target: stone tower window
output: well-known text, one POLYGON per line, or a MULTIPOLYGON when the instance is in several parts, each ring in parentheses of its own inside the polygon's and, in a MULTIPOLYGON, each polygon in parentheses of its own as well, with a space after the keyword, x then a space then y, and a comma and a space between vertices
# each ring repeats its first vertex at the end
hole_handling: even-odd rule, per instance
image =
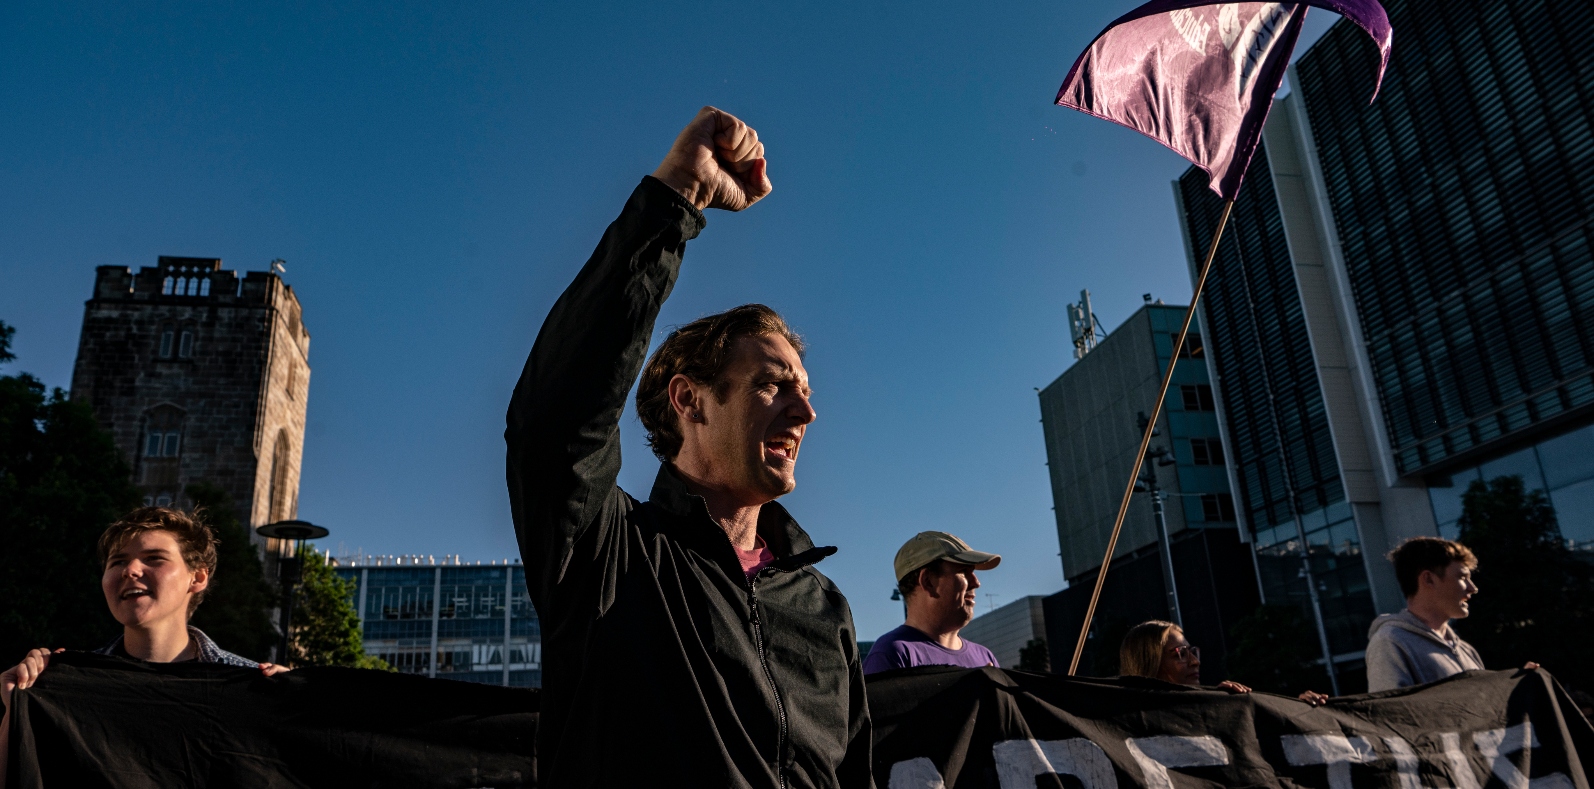
POLYGON ((194 339, 195 335, 194 328, 190 325, 184 325, 181 330, 178 341, 177 354, 180 358, 190 358, 193 354, 194 339))
POLYGON ((272 455, 268 495, 268 522, 274 522, 292 517, 291 503, 288 499, 288 468, 291 450, 290 443, 285 430, 279 430, 272 455))
POLYGON ((170 405, 161 405, 148 412, 144 454, 145 458, 177 458, 181 452, 181 440, 184 415, 180 409, 170 405))
POLYGON ((295 399, 295 390, 297 375, 297 365, 290 363, 288 371, 287 381, 285 391, 288 399, 295 399))
POLYGON ((162 295, 172 295, 174 291, 174 280, 172 276, 168 276, 163 279, 161 291, 162 295))
POLYGON ((173 325, 169 323, 161 327, 159 342, 158 355, 161 358, 171 358, 173 350, 175 333, 173 325))

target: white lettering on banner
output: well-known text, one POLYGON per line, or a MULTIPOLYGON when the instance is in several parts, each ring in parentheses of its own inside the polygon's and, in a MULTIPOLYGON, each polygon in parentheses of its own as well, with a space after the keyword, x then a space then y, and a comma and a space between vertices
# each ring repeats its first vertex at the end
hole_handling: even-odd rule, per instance
POLYGON ((945 789, 944 780, 934 763, 925 756, 898 762, 892 765, 889 776, 888 789, 945 789))
POLYGON ((1246 91, 1257 68, 1271 49, 1279 34, 1283 32, 1284 24, 1294 7, 1279 3, 1270 3, 1262 6, 1244 27, 1242 31, 1232 39, 1235 43, 1230 52, 1239 74, 1238 84, 1242 94, 1246 91))
MULTIPOLYGON (((1396 763, 1397 775, 1401 789, 1430 789, 1422 783, 1420 775, 1420 759, 1410 745, 1404 739, 1397 737, 1385 737, 1384 742, 1396 763)), ((1449 787, 1433 787, 1433 789, 1452 789, 1449 787)))
POLYGON ((1170 21, 1189 46, 1197 52, 1205 53, 1206 45, 1210 30, 1210 26, 1194 12, 1188 9, 1179 9, 1169 13, 1170 21))
POLYGON ((1351 778, 1351 765, 1373 762, 1378 759, 1369 742, 1363 737, 1347 737, 1336 734, 1308 734, 1304 735, 1282 735, 1281 740, 1285 757, 1292 766, 1326 765, 1330 789, 1353 789, 1351 778))
POLYGON ((1456 783, 1456 789, 1480 789, 1477 780, 1467 756, 1462 753, 1460 743, 1460 734, 1452 732, 1441 734, 1441 740, 1451 776, 1456 783))
POLYGON ((1490 761, 1492 773, 1510 789, 1573 789, 1573 783, 1567 775, 1557 772, 1532 780, 1509 758, 1510 754, 1525 752, 1521 760, 1525 766, 1531 761, 1531 750, 1540 746, 1532 730, 1530 721, 1510 727, 1473 733, 1473 740, 1482 755, 1490 761))
POLYGON ((1130 753, 1141 769, 1147 789, 1174 789, 1167 768, 1176 768, 1226 765, 1230 763, 1228 751, 1220 739, 1209 736, 1155 736, 1127 739, 1126 744, 1130 753))
POLYGON ((1034 789, 1036 777, 1049 774, 1070 775, 1078 779, 1085 789, 1116 789, 1116 780, 1110 760, 1099 746, 1084 737, 1064 740, 1040 741, 1027 739, 1002 741, 993 745, 993 754, 1000 786, 1004 789, 1034 789))

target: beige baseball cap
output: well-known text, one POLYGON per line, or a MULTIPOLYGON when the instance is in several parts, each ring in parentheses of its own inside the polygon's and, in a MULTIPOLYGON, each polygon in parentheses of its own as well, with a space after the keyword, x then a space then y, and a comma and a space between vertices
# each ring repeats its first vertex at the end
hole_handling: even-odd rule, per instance
POLYGON ((936 561, 944 559, 959 563, 972 565, 978 570, 988 570, 996 567, 1002 559, 999 555, 974 550, 965 542, 953 535, 938 531, 924 531, 912 537, 899 549, 894 561, 895 578, 899 579, 936 561))

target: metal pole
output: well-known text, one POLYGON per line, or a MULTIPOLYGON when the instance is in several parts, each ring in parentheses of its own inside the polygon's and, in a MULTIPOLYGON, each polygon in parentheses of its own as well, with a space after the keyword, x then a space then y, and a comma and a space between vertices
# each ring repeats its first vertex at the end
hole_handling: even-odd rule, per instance
POLYGON ((1147 422, 1106 549, 1103 561, 1096 578, 1092 594, 1067 673, 1070 677, 1076 673, 1099 599, 1115 550, 1141 468, 1191 324, 1234 203, 1232 198, 1225 202, 1209 249, 1201 267, 1196 284, 1179 333, 1175 341, 1154 407, 1147 422))
POLYGON ((286 665, 290 663, 289 647, 291 622, 294 600, 294 589, 300 577, 299 558, 289 542, 291 556, 279 559, 279 583, 281 587, 282 599, 280 618, 280 635, 277 662, 286 665))
POLYGON ((1151 492, 1153 503, 1153 511, 1159 534, 1163 574, 1167 590, 1167 595, 1171 621, 1182 629, 1183 625, 1176 585, 1176 579, 1171 558, 1171 544, 1165 518, 1162 490, 1153 484, 1151 492))

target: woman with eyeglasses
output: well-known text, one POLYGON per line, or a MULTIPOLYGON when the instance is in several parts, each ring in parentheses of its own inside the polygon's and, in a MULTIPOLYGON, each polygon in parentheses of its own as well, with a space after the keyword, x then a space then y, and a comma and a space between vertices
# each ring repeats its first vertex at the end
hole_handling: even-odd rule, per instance
MULTIPOLYGON (((1182 629, 1174 623, 1158 620, 1149 620, 1133 627, 1124 638, 1120 650, 1120 674, 1126 676, 1141 676, 1178 684, 1195 686, 1200 684, 1200 649, 1188 642, 1182 629)), ((1230 693, 1250 693, 1252 688, 1233 681, 1223 681, 1217 687, 1230 693)), ((1329 696, 1312 691, 1305 691, 1298 698, 1315 706, 1326 702, 1329 696)))

